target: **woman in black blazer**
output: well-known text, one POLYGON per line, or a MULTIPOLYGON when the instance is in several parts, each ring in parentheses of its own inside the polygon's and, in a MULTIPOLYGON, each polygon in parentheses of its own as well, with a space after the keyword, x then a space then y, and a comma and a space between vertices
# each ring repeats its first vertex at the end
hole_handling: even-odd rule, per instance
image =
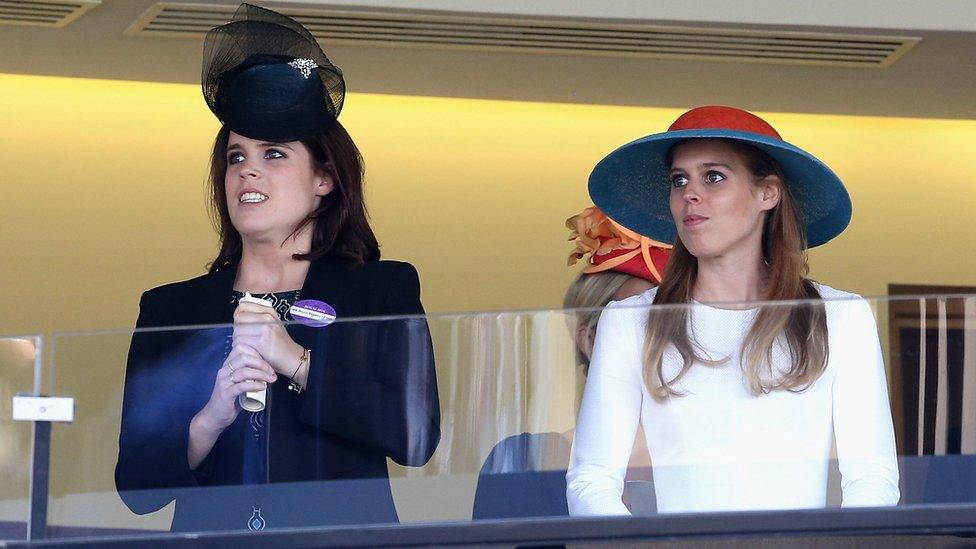
POLYGON ((209 530, 389 522, 397 521, 388 478, 386 458, 411 467, 426 464, 439 441, 439 407, 430 337, 423 317, 418 274, 411 264, 379 260, 378 244, 368 224, 363 196, 361 159, 353 141, 337 121, 344 90, 341 72, 330 63, 311 35, 295 21, 271 11, 243 4, 232 22, 210 31, 205 44, 204 95, 223 125, 216 138, 211 167, 212 206, 220 234, 221 250, 205 276, 149 290, 142 297, 136 332, 131 342, 125 383, 116 485, 125 503, 136 513, 152 512, 176 500, 173 530, 209 530), (335 311, 337 322, 281 323, 301 319, 296 305, 335 311), (266 408, 258 412, 241 411, 242 394, 266 390, 266 408), (140 330, 146 328, 233 323, 231 327, 176 330, 140 330), (352 322, 345 318, 396 317, 352 322))

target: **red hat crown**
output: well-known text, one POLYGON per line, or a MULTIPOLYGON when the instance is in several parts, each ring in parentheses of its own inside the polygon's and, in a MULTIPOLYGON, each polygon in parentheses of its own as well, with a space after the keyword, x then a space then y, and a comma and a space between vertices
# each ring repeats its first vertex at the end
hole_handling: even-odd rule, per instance
POLYGON ((782 138, 772 126, 758 116, 740 109, 723 106, 704 106, 690 110, 683 114, 669 127, 669 131, 708 129, 723 129, 741 131, 759 134, 781 140, 782 138))

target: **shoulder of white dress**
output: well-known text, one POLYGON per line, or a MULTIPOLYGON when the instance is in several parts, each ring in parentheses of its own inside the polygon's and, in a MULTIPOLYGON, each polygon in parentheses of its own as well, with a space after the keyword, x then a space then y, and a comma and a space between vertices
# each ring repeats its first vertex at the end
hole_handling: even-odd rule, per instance
POLYGON ((837 289, 820 283, 814 282, 814 285, 822 299, 829 300, 858 299, 863 299, 861 295, 837 289))
POLYGON ((656 291, 656 287, 640 294, 616 301, 611 301, 604 310, 600 318, 600 325, 609 324, 616 326, 633 326, 642 330, 647 321, 648 308, 653 302, 656 291))
POLYGON ((609 302, 608 307, 618 307, 622 308, 629 307, 640 307, 647 306, 652 304, 657 292, 658 287, 654 287, 640 294, 636 295, 620 300, 609 302))
POLYGON ((818 290, 824 300, 828 326, 833 327, 843 326, 840 332, 834 331, 833 335, 849 332, 851 323, 876 326, 875 309, 874 300, 865 298, 858 294, 835 289, 821 284, 816 284, 818 290))

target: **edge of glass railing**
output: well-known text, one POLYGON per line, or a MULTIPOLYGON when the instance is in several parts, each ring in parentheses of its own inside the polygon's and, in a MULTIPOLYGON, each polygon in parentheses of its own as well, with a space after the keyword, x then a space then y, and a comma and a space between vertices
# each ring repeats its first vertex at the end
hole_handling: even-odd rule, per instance
MULTIPOLYGON (((423 315, 397 315, 373 317, 339 318, 336 323, 375 322, 393 322, 403 320, 423 320, 431 324, 461 322, 467 319, 480 319, 496 317, 543 316, 549 315, 558 318, 561 314, 568 317, 578 313, 600 312, 603 308, 561 309, 544 309, 480 311, 462 313, 431 313, 423 315)), ((775 307, 827 302, 841 302, 860 301, 875 305, 903 302, 913 304, 917 307, 920 303, 929 307, 940 301, 964 300, 976 304, 976 295, 968 294, 932 294, 934 295, 869 297, 849 296, 824 300, 803 300, 768 302, 745 302, 745 304, 760 307, 768 306, 775 307)), ((182 331, 221 329, 231 329, 233 324, 202 325, 150 328, 137 330, 125 329, 60 332, 53 335, 50 347, 53 353, 57 340, 96 338, 100 336, 116 336, 121 341, 134 333, 147 332, 182 331)), ((619 308, 650 309, 709 307, 717 305, 721 308, 736 308, 744 303, 695 303, 689 304, 663 306, 640 304, 615 305, 619 308)), ((315 529, 319 531, 331 531, 337 529, 343 531, 384 531, 390 528, 424 528, 413 523, 393 526, 359 527, 331 527, 315 529)), ((929 510, 942 504, 910 504, 878 511, 884 513, 894 509, 910 509, 916 507, 929 510)), ((437 522, 432 525, 448 525, 452 528, 462 527, 467 523, 437 522)), ((877 314, 885 309, 876 310, 879 326, 885 322, 883 315, 877 314)), ((693 515, 697 520, 706 517, 710 515, 693 515)), ((534 519, 514 519, 519 523, 534 519)), ((301 322, 289 322, 288 325, 301 325, 301 322)), ((973 505, 961 504, 967 509, 972 509, 973 505)), ((776 513, 795 513, 792 511, 777 511, 776 513)), ((817 516, 825 517, 832 516, 828 513, 817 516)), ((180 536, 174 532, 165 536, 180 536)), ((545 523, 562 519, 548 519, 545 523)), ((668 520, 678 515, 667 515, 668 520)), ((584 521, 592 519, 573 518, 584 521)), ((958 506, 949 506, 952 510, 958 506)), ((834 511, 829 509, 816 511, 834 511)), ((50 379, 53 383, 53 374, 50 379)))
POLYGON ((668 515, 656 516, 556 517, 445 523, 439 522, 387 525, 285 528, 256 532, 244 531, 222 532, 183 532, 139 534, 124 537, 110 536, 7 542, 6 547, 65 546, 85 545, 136 547, 159 544, 179 547, 206 544, 261 544, 268 547, 321 546, 364 547, 395 546, 545 546, 578 543, 601 545, 627 542, 682 541, 744 542, 775 541, 778 545, 826 537, 843 547, 853 543, 898 543, 899 547, 932 547, 933 537, 941 537, 946 543, 959 543, 961 539, 976 537, 975 504, 911 506, 888 508, 839 508, 668 515))
POLYGON ((0 404, 0 440, 4 441, 0 452, 0 476, 5 480, 0 485, 0 544, 6 539, 24 539, 28 537, 32 518, 31 513, 35 506, 31 504, 35 495, 44 488, 32 483, 36 478, 37 458, 44 456, 43 448, 38 452, 38 428, 25 416, 31 412, 24 407, 41 392, 44 337, 38 334, 0 335, 0 395, 4 399, 0 404))
MULTIPOLYGON (((951 293, 887 296, 862 296, 854 294, 815 299, 733 301, 695 301, 690 303, 666 304, 613 302, 615 309, 646 309, 661 310, 692 309, 701 307, 736 310, 760 309, 767 307, 783 307, 824 303, 866 302, 870 304, 934 302, 952 300, 976 300, 976 294, 951 293)), ((520 308, 467 311, 428 312, 421 314, 381 315, 346 317, 337 317, 329 323, 381 322, 414 319, 432 321, 499 316, 527 316, 547 314, 583 314, 603 311, 607 307, 589 307, 567 308, 556 307, 552 308, 520 308)), ((185 331, 234 327, 234 323, 218 323, 214 324, 192 324, 136 328, 125 327, 67 330, 54 332, 48 337, 52 339, 74 337, 129 334, 138 332, 185 331)), ((282 322, 268 322, 287 326, 308 326, 301 321, 293 320, 282 322)), ((15 338, 21 336, 0 336, 0 340, 7 338, 15 338)))

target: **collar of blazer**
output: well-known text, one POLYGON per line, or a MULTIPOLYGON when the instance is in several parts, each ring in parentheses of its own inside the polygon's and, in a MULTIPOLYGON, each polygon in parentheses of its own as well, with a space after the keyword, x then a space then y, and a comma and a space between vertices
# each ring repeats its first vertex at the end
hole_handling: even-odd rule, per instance
MULTIPOLYGON (((205 324, 214 324, 227 323, 231 321, 234 309, 231 304, 230 299, 239 266, 235 264, 223 268, 205 278, 207 289, 200 298, 199 307, 206 316, 205 324)), ((309 269, 302 287, 301 299, 318 299, 331 303, 329 294, 334 293, 334 283, 348 275, 349 271, 339 260, 330 256, 326 256, 311 262, 309 269)))

